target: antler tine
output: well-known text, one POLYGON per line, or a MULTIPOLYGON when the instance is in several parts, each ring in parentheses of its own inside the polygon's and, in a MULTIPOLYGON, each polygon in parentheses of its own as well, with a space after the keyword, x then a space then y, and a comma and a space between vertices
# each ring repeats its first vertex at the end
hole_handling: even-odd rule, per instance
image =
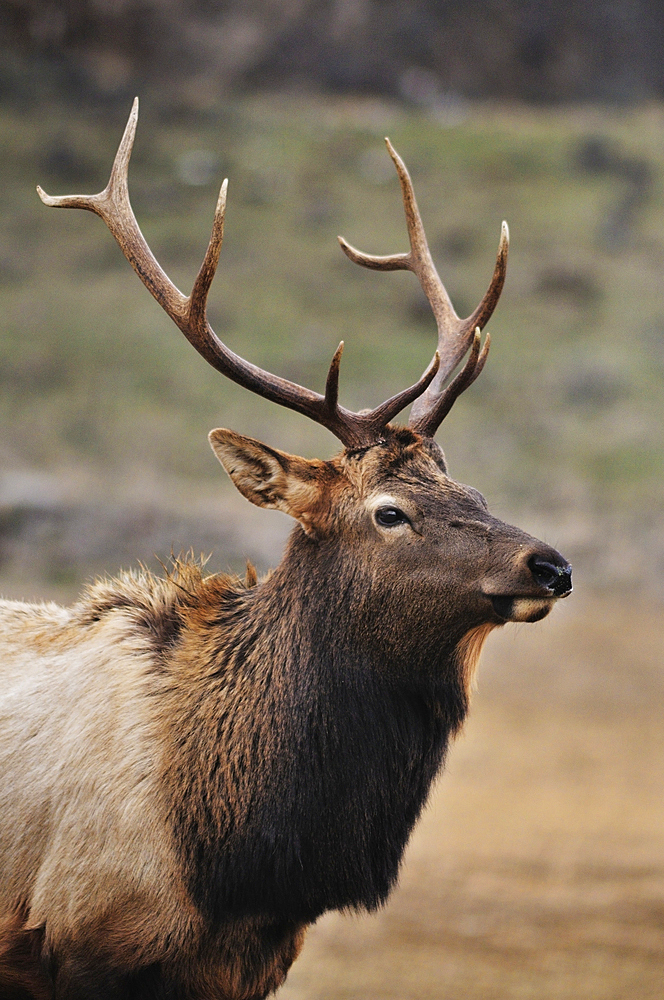
POLYGON ((135 98, 113 165, 107 186, 97 194, 54 197, 47 194, 37 185, 37 191, 42 201, 49 207, 64 208, 79 208, 91 211, 101 217, 118 243, 128 261, 154 297, 180 327, 187 313, 187 299, 170 280, 154 257, 137 223, 130 203, 127 181, 128 167, 136 132, 138 117, 139 98, 135 98))
POLYGON ((418 419, 413 419, 412 414, 409 423, 411 428, 426 437, 433 437, 437 429, 449 412, 457 398, 474 382, 484 368, 490 347, 490 334, 487 333, 484 343, 481 347, 481 333, 480 328, 476 326, 470 353, 464 367, 446 387, 429 410, 418 419))
MULTIPOLYGON (((449 361, 451 366, 445 376, 439 375, 422 397, 416 400, 411 410, 409 421, 410 426, 426 426, 430 428, 429 436, 433 436, 456 398, 475 380, 485 362, 489 347, 488 334, 480 370, 456 393, 448 406, 443 400, 448 399, 444 385, 444 379, 456 366, 473 342, 477 330, 481 331, 488 322, 496 306, 505 282, 509 244, 509 231, 507 223, 503 221, 494 271, 488 288, 479 304, 472 314, 465 320, 457 319, 454 332, 455 336, 455 351, 450 353, 449 361), (437 422, 433 422, 432 413, 439 414, 437 422)), ((439 345, 442 337, 439 326, 439 345)))
POLYGON ((338 401, 340 364, 345 342, 341 341, 332 359, 329 369, 326 381, 325 394, 325 400, 327 408, 331 411, 337 410, 338 401))
POLYGON ((136 97, 115 159, 108 184, 102 192, 92 195, 49 196, 38 186, 39 196, 47 206, 62 208, 82 208, 93 212, 101 217, 118 243, 123 253, 146 287, 195 348, 217 371, 256 394, 301 413, 326 427, 348 447, 360 447, 372 444, 381 438, 388 422, 429 387, 438 372, 439 356, 435 355, 429 368, 417 382, 370 411, 355 413, 338 404, 339 367, 343 343, 337 349, 331 363, 324 396, 309 389, 270 373, 246 361, 227 347, 210 328, 206 313, 208 295, 216 270, 222 245, 227 187, 226 179, 222 184, 215 212, 211 237, 191 294, 188 298, 173 284, 154 257, 137 223, 129 198, 127 175, 138 119, 138 99, 136 97))
POLYGON ((386 271, 409 270, 415 274, 432 308, 438 329, 438 350, 441 360, 438 374, 429 387, 414 403, 409 423, 414 428, 434 428, 429 432, 431 437, 455 399, 477 376, 486 359, 486 351, 482 352, 481 366, 468 382, 468 372, 461 381, 453 380, 456 387, 453 397, 444 387, 445 380, 464 356, 473 342, 476 329, 483 329, 495 308, 505 280, 509 239, 508 225, 503 221, 496 263, 490 285, 478 306, 467 319, 459 319, 433 262, 415 196, 412 182, 404 162, 387 138, 387 148, 396 168, 400 183, 410 245, 410 252, 384 256, 378 256, 362 253, 339 236, 340 247, 352 261, 370 269, 386 271), (429 414, 434 412, 440 416, 435 426, 429 414))

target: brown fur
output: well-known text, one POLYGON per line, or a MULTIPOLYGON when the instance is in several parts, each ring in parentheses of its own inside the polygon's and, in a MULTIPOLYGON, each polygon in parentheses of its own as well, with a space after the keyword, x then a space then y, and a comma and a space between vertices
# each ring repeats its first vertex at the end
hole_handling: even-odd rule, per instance
POLYGON ((406 842, 453 735, 464 722, 474 672, 486 635, 502 622, 491 595, 508 596, 520 614, 546 613, 553 602, 528 569, 533 552, 557 561, 558 553, 491 516, 478 493, 449 479, 441 449, 410 431, 395 429, 377 446, 343 453, 327 463, 296 458, 224 430, 213 433, 214 448, 245 495, 259 505, 286 509, 298 522, 279 567, 260 581, 249 563, 245 578, 205 574, 202 563, 175 559, 162 579, 142 570, 92 584, 71 609, 3 602, 0 608, 0 764, 6 776, 0 790, 0 1000, 74 1000, 105 996, 128 1000, 260 1000, 279 987, 302 944, 306 926, 330 908, 376 909, 393 887, 406 842), (406 513, 393 527, 383 525, 377 514, 394 506, 406 513))
POLYGON ((26 909, 23 905, 0 919, 0 997, 4 1000, 50 1000, 53 996, 53 985, 44 962, 41 957, 44 933, 43 928, 33 928, 28 926, 26 909))
POLYGON ((211 445, 239 491, 254 504, 287 512, 298 522, 279 567, 261 582, 249 565, 245 582, 226 576, 204 577, 199 566, 177 561, 162 581, 143 572, 96 584, 71 611, 0 602, 0 861, 0 913, 6 915, 0 1000, 43 1000, 41 970, 48 967, 56 1000, 262 1000, 280 985, 301 946, 305 928, 328 909, 377 909, 395 885, 405 846, 449 745, 466 716, 472 676, 488 630, 508 620, 537 621, 571 588, 570 568, 556 551, 491 516, 480 494, 449 479, 443 454, 431 438, 455 398, 480 372, 487 356, 477 334, 462 373, 443 391, 444 382, 470 345, 471 327, 487 323, 506 276, 507 230, 504 225, 493 281, 471 323, 456 319, 429 258, 406 169, 388 142, 402 184, 412 253, 376 261, 341 243, 350 258, 371 267, 413 269, 428 292, 446 344, 418 384, 368 413, 352 414, 336 404, 341 344, 330 367, 324 398, 259 370, 228 351, 205 324, 206 299, 221 245, 225 200, 223 185, 204 264, 188 300, 169 283, 144 244, 124 188, 138 110, 135 103, 108 187, 102 195, 41 199, 53 206, 91 208, 105 220, 142 279, 192 343, 215 368, 258 393, 309 415, 352 447, 331 461, 307 460, 222 428, 210 432, 211 445), (417 394, 408 429, 388 423, 417 394), (18 917, 15 899, 26 900, 18 917))

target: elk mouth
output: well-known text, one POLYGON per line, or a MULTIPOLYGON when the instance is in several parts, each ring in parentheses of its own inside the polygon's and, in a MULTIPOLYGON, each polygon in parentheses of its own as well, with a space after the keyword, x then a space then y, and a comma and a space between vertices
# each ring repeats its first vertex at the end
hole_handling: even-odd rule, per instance
POLYGON ((523 622, 534 623, 546 617, 550 612, 558 598, 554 596, 510 595, 489 595, 494 612, 503 622, 523 622))

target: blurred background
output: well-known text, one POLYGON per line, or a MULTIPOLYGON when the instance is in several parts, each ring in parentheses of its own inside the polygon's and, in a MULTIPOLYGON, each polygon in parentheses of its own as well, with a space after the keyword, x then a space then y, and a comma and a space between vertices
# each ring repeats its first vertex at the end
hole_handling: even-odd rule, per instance
POLYGON ((154 568, 182 549, 210 555, 210 570, 241 569, 247 556, 263 571, 277 562, 290 525, 279 513, 255 510, 234 492, 206 443, 208 429, 225 425, 294 452, 328 458, 337 448, 330 434, 233 386, 205 365, 138 282, 101 221, 86 213, 47 211, 34 194, 37 182, 53 195, 103 188, 134 94, 141 96, 141 118, 129 177, 134 208, 152 250, 176 283, 188 293, 205 250, 220 180, 230 177, 225 243, 209 306, 212 324, 232 348, 259 365, 319 390, 338 340, 346 340, 340 394, 352 409, 372 405, 418 378, 435 349, 435 323, 412 274, 375 274, 353 266, 337 248, 337 233, 370 253, 407 249, 398 184, 382 139, 388 134, 410 168, 435 260, 460 315, 470 314, 490 281, 502 218, 510 223, 512 243, 507 284, 491 327, 493 348, 483 376, 459 401, 439 433, 454 477, 483 490, 494 513, 557 545, 574 564, 575 594, 538 626, 508 627, 488 641, 471 716, 408 852, 401 885, 383 913, 369 917, 330 915, 318 923, 281 993, 285 1000, 452 998, 494 1000, 661 1000, 664 983, 664 729, 662 721, 664 619, 664 7, 654 2, 520 0, 243 0, 0 0, 0 420, 0 586, 5 596, 71 601, 89 578, 142 562, 154 568))

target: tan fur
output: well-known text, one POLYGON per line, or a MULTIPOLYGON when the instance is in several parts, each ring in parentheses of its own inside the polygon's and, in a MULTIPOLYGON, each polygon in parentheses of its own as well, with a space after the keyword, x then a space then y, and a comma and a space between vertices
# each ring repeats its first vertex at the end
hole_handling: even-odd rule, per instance
MULTIPOLYGON (((126 608, 112 611, 95 621, 95 609, 116 585, 98 584, 73 610, 0 602, 0 639, 4 652, 0 673, 0 849, 0 910, 10 913, 18 899, 24 900, 30 926, 45 925, 47 946, 55 949, 65 940, 83 943, 96 930, 89 923, 105 919, 109 933, 122 933, 122 926, 145 922, 147 933, 140 938, 142 950, 157 953, 176 944, 151 939, 150 925, 165 926, 149 919, 154 911, 170 915, 168 922, 186 938, 197 920, 177 875, 178 871, 158 808, 158 743, 146 696, 155 683, 150 671, 152 657, 148 642, 139 636, 126 608)), ((127 575, 122 582, 127 593, 153 603, 164 599, 164 582, 127 575)))
POLYGON ((258 579, 256 568, 249 560, 247 560, 245 578, 245 586, 249 589, 257 585, 258 579))
POLYGON ((462 638, 457 647, 456 657, 459 668, 462 673, 464 686, 469 700, 475 682, 476 674, 482 650, 488 636, 497 626, 492 623, 486 623, 471 630, 462 638))

